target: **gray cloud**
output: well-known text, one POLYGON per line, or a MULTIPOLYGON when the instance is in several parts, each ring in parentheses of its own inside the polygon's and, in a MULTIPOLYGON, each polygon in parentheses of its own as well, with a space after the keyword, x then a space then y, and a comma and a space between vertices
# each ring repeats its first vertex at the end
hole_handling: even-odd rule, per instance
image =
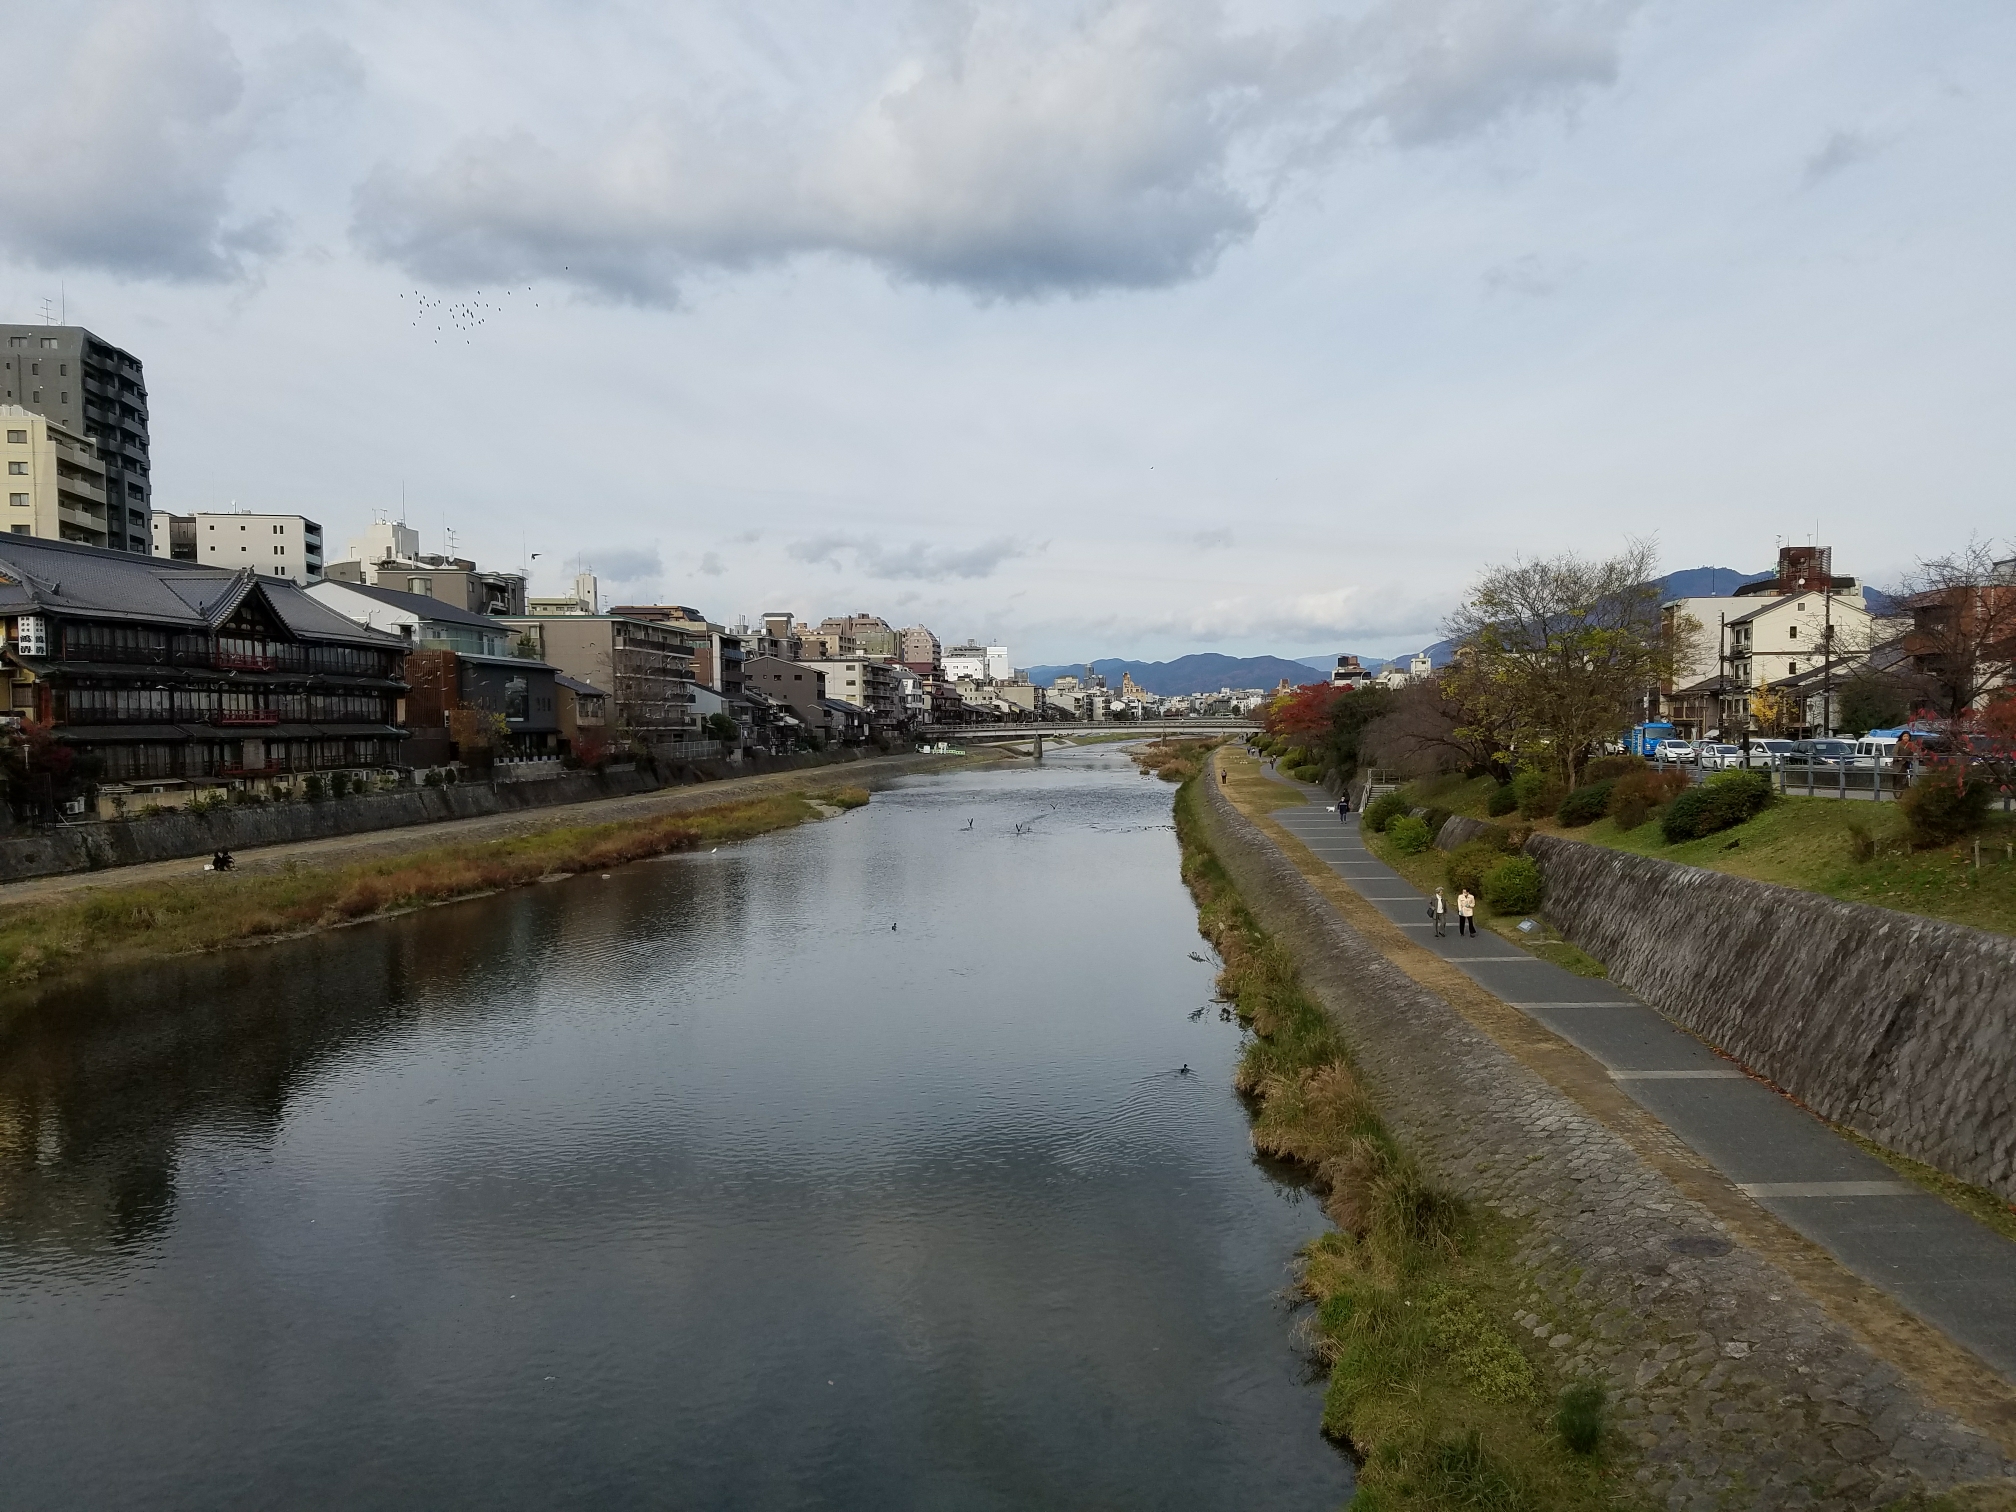
POLYGON ((704 268, 741 268, 817 252, 859 257, 900 278, 1007 297, 1171 285, 1207 272, 1227 247, 1248 237, 1293 169, 1359 141, 1382 139, 1405 145, 1441 142, 1614 77, 1625 0, 1378 0, 1352 24, 1324 18, 1262 32, 1235 30, 1215 4, 1101 0, 1059 24, 1026 5, 973 5, 927 38, 900 38, 893 59, 838 98, 788 111, 743 102, 708 114, 687 103, 641 102, 604 138, 557 145, 525 130, 464 139, 426 167, 384 164, 359 187, 352 229, 367 250, 427 279, 557 277, 601 298, 674 303, 681 280, 704 268))
POLYGON ((654 547, 615 547, 596 552, 583 553, 581 559, 587 570, 593 571, 599 579, 615 583, 634 583, 651 581, 664 575, 660 552, 654 547))
POLYGON ((1218 550, 1229 549, 1233 544, 1233 535, 1229 529, 1221 528, 1195 532, 1188 539, 1201 550, 1218 550))
POLYGON ((1838 129, 1807 160, 1804 171, 1805 183, 1810 187, 1874 156, 1878 150, 1878 144, 1862 134, 1838 129))
POLYGON ((865 577, 888 580, 942 581, 991 577, 1003 562, 1031 555, 1028 548, 1008 538, 999 538, 964 548, 938 547, 916 542, 894 548, 875 541, 837 536, 827 536, 791 543, 786 553, 796 561, 844 569, 843 555, 851 556, 854 569, 865 577))
POLYGON ((725 564, 719 554, 711 551, 703 554, 696 569, 703 575, 712 576, 722 576, 726 570, 725 564))
POLYGON ((247 71, 231 43, 196 3, 130 1, 102 6, 76 30, 30 37, 24 17, 8 19, 17 58, 35 55, 38 83, 24 118, 10 120, 10 169, 0 180, 0 248, 33 266, 95 268, 122 275, 192 282, 233 280, 281 247, 286 222, 276 210, 242 213, 232 204, 231 181, 265 126, 303 101, 357 83, 361 70, 349 47, 319 34, 294 39, 247 71))

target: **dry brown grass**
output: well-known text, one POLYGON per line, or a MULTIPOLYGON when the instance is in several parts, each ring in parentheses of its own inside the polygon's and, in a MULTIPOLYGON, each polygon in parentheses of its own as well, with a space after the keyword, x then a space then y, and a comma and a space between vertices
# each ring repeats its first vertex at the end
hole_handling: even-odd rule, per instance
POLYGON ((648 819, 549 830, 490 842, 463 843, 330 869, 293 869, 277 875, 197 875, 171 882, 104 888, 13 909, 0 919, 0 982, 20 989, 78 968, 198 951, 323 928, 420 906, 491 893, 558 874, 606 870, 623 863, 751 837, 817 818, 820 806, 850 808, 868 802, 866 790, 848 788, 749 799, 648 819))

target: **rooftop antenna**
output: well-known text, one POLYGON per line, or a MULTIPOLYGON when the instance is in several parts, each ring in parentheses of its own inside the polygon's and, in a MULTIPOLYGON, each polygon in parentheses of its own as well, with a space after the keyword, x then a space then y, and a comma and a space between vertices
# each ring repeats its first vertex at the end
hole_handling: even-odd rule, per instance
POLYGON ((45 296, 40 299, 42 317, 45 325, 56 325, 56 315, 55 304, 45 296))

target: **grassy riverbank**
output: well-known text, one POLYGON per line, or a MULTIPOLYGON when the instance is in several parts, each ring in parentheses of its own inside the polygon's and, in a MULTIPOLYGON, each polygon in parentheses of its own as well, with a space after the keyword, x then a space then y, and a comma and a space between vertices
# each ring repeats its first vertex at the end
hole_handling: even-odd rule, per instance
POLYGON ((1308 1246, 1301 1284, 1314 1309, 1310 1340, 1330 1369, 1323 1430, 1349 1445, 1361 1463, 1355 1507, 1366 1512, 1419 1512, 1468 1506, 1507 1512, 1560 1512, 1628 1506, 1617 1445, 1603 1432, 1599 1393, 1550 1378, 1547 1363, 1525 1353, 1515 1321, 1523 1279, 1510 1261, 1515 1235, 1510 1221, 1472 1209, 1428 1179, 1385 1127, 1334 1024, 1301 986, 1291 960, 1248 910, 1204 837, 1195 780, 1178 792, 1176 815, 1184 878, 1197 903, 1201 931, 1220 955, 1220 991, 1254 1032, 1238 1072, 1239 1089, 1255 1101, 1254 1145, 1309 1172, 1339 1229, 1308 1246))
POLYGON ((421 906, 484 894, 558 875, 605 869, 624 862, 734 841, 797 825, 834 808, 852 808, 869 801, 863 788, 843 788, 760 797, 638 820, 551 829, 493 841, 455 843, 374 861, 261 875, 197 874, 170 882, 97 888, 85 894, 17 907, 0 916, 0 984, 19 989, 88 965, 95 968, 288 936, 421 906))
MULTIPOLYGON (((1567 828, 1550 818, 1533 824, 1534 829, 1569 839, 1814 892, 1848 902, 1866 903, 2001 933, 2016 933, 2016 816, 1993 815, 1981 835, 1946 846, 1913 849, 1897 804, 1787 795, 1742 825, 1702 838, 1668 844, 1661 833, 1657 814, 1627 831, 1606 817, 1586 826, 1567 828)), ((1482 818, 1494 782, 1487 778, 1464 782, 1456 778, 1413 786, 1419 802, 1482 818)), ((1496 822, 1520 822, 1514 814, 1496 822)))

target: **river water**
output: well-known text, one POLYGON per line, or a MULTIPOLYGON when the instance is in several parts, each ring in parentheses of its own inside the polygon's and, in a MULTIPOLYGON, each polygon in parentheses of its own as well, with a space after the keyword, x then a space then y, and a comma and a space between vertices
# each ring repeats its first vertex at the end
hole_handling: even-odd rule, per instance
POLYGON ((0 1033, 0 1507, 13 1508, 1334 1508, 1349 1495, 1349 1465, 1318 1437, 1321 1392, 1296 1347, 1283 1291, 1293 1250, 1324 1227, 1318 1204, 1255 1164, 1230 1079, 1240 1033, 1215 1010, 1169 821, 1170 789, 1096 747, 1017 769, 907 779, 858 812, 783 834, 269 947, 127 973, 48 1001, 0 1033))

